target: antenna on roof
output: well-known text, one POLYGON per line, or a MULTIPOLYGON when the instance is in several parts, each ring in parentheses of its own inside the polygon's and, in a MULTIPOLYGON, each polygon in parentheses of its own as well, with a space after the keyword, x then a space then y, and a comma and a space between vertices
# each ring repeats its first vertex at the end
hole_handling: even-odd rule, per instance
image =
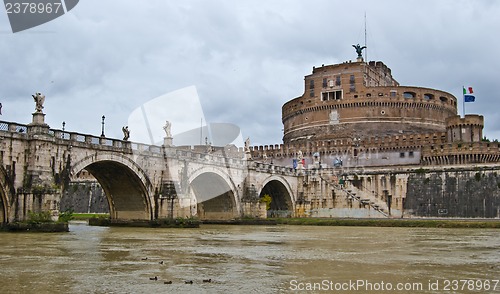
POLYGON ((366 16, 366 12, 365 10, 364 19, 364 30, 365 36, 364 34, 365 39, 364 46, 366 47, 365 50, 365 56, 364 58, 366 62, 368 62, 367 55, 367 30, 366 26, 367 28, 366 16))

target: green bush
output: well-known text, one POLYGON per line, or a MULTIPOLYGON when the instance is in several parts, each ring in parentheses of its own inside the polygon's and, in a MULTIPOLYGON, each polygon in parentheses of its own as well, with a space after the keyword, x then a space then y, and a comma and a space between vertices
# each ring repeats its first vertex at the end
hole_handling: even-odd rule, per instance
POLYGON ((60 213, 59 216, 58 221, 61 222, 68 222, 73 219, 73 212, 75 212, 71 209, 69 209, 65 211, 60 213))
POLYGON ((28 223, 33 224, 46 223, 53 222, 51 212, 49 211, 40 212, 36 212, 28 211, 28 223))

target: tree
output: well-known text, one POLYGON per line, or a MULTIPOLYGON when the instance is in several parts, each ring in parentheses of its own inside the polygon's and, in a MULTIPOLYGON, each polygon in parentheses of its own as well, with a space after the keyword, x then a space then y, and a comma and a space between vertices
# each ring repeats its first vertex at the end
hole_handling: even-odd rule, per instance
POLYGON ((272 198, 269 194, 267 194, 263 195, 260 199, 260 202, 266 204, 266 210, 269 210, 271 206, 272 198))

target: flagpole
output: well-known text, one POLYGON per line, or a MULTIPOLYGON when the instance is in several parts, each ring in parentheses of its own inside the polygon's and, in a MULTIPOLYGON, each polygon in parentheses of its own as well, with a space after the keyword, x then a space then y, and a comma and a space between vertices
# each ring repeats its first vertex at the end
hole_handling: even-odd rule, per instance
POLYGON ((465 119, 465 89, 464 85, 462 90, 463 96, 463 116, 465 119))

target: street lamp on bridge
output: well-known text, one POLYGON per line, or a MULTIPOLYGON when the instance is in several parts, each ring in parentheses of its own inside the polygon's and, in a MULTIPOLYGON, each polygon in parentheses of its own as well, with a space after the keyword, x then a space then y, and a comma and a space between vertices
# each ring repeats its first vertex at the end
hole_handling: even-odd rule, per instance
POLYGON ((103 114, 102 119, 102 130, 101 137, 105 137, 104 129, 105 121, 105 117, 103 114))

